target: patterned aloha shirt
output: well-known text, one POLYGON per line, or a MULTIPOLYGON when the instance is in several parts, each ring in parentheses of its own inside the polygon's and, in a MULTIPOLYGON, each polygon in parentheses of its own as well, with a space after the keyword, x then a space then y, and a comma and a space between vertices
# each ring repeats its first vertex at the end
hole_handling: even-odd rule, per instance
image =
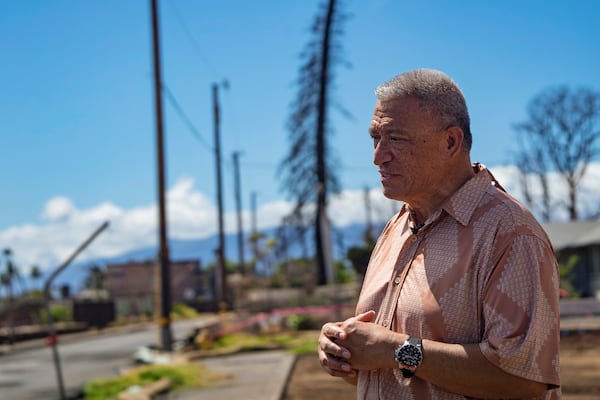
MULTIPOLYGON (((559 339, 558 266, 547 236, 530 212, 501 188, 482 164, 474 164, 476 175, 468 181, 443 204, 416 234, 411 233, 412 222, 410 207, 406 204, 386 225, 372 254, 357 305, 357 314, 371 309, 377 312, 376 323, 407 335, 448 343, 478 343, 483 354, 488 360, 508 373, 547 384, 548 390, 543 400, 560 399, 559 362, 559 339)), ((466 399, 461 395, 445 392, 438 387, 417 377, 405 379, 398 368, 359 372, 357 389, 358 399, 466 399)))

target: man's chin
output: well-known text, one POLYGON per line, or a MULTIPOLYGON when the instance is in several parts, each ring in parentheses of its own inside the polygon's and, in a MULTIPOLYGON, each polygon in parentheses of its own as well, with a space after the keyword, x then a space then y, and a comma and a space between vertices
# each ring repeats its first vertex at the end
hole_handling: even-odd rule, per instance
POLYGON ((400 199, 402 198, 401 193, 400 193, 396 190, 392 190, 391 188, 387 188, 383 185, 382 191, 384 196, 389 199, 397 201, 404 201, 400 199))

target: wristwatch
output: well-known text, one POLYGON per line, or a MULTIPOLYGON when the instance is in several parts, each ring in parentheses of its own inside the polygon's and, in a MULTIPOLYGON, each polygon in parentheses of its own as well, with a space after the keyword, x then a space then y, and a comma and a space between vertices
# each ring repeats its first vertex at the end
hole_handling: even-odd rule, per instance
POLYGON ((422 340, 418 338, 409 337, 403 344, 399 345, 395 351, 395 359, 404 377, 409 378, 413 376, 417 367, 419 367, 423 359, 422 344, 422 340))

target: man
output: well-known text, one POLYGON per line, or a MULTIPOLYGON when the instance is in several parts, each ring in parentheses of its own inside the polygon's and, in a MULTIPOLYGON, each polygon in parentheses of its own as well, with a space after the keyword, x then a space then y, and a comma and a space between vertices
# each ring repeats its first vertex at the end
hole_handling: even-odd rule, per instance
POLYGON ((439 71, 420 69, 402 74, 376 88, 377 101, 370 129, 374 145, 374 163, 378 168, 385 197, 405 202, 402 208, 386 225, 371 256, 356 309, 357 315, 345 321, 324 324, 319 339, 319 357, 322 367, 330 374, 357 385, 358 399, 371 399, 560 398, 559 377, 559 341, 558 268, 547 236, 531 214, 503 190, 484 166, 470 162, 471 133, 469 116, 463 94, 453 80, 439 71))

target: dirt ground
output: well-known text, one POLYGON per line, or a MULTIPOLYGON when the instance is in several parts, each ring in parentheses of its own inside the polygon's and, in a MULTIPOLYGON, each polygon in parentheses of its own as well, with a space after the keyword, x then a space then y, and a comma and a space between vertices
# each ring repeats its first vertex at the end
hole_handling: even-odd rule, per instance
MULTIPOLYGON (((561 340, 561 377, 563 400, 595 400, 600 399, 600 332, 563 336, 561 340)), ((298 358, 287 388, 284 400, 333 400, 354 399, 356 396, 354 388, 340 380, 332 377, 323 372, 319 364, 316 354, 303 356, 298 358)))

